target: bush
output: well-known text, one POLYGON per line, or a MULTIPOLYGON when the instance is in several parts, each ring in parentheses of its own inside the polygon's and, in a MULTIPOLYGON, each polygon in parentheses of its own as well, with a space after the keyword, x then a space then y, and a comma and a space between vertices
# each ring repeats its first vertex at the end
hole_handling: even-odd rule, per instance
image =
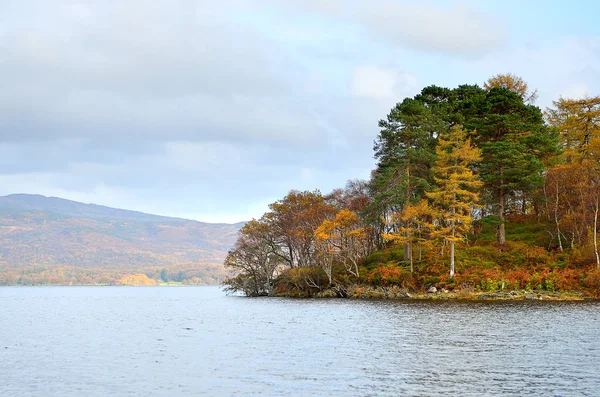
POLYGON ((414 284, 412 274, 401 267, 391 263, 385 265, 381 265, 366 274, 365 278, 367 283, 376 286, 386 286, 399 285, 404 288, 409 287, 414 287, 414 284))
POLYGON ((524 269, 515 269, 517 270, 512 270, 506 273, 504 277, 509 285, 509 288, 516 289, 525 289, 528 283, 531 278, 531 274, 524 269))
POLYGON ((278 295, 293 296, 304 296, 309 297, 318 292, 328 288, 329 284, 328 278, 324 271, 319 266, 312 266, 308 267, 295 267, 284 272, 279 276, 275 282, 275 290, 278 295))
POLYGON ((586 276, 584 280, 584 283, 587 287, 592 288, 600 289, 600 270, 596 269, 596 270, 589 272, 586 276))

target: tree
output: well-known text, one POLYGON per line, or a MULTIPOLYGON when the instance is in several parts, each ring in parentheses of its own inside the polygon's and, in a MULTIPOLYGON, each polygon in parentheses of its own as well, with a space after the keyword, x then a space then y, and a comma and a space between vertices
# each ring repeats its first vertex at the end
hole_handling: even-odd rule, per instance
POLYGON ((314 251, 314 232, 326 218, 333 217, 337 210, 334 206, 327 203, 319 191, 311 192, 307 191, 301 192, 292 190, 282 199, 270 205, 270 211, 265 214, 265 221, 269 223, 271 233, 275 242, 281 249, 276 252, 290 267, 306 267, 315 264, 314 251))
POLYGON ((533 104, 537 98, 537 90, 530 91, 527 83, 522 78, 510 73, 508 74, 498 74, 490 78, 484 83, 484 88, 489 91, 493 88, 505 88, 519 95, 525 103, 533 104))
MULTIPOLYGON (((425 104, 419 97, 406 99, 399 103, 391 110, 386 119, 379 122, 380 132, 374 146, 375 157, 378 161, 377 169, 373 176, 372 183, 375 192, 373 205, 377 207, 381 217, 388 218, 388 225, 391 213, 400 214, 408 205, 418 202, 429 188, 431 177, 430 170, 434 160, 435 137, 446 128, 445 122, 436 112, 434 107, 425 104)), ((404 251, 406 260, 411 260, 412 242, 406 241, 404 251)), ((395 225, 389 230, 384 232, 394 232, 395 225)), ((395 221, 403 218, 395 216, 395 221)))
POLYGON ((543 184, 544 159, 558 152, 557 137, 545 124, 540 109, 534 106, 525 104, 522 97, 506 88, 492 87, 486 94, 485 101, 480 104, 477 113, 465 120, 465 128, 473 132, 473 143, 482 150, 482 159, 479 165, 479 172, 491 197, 495 197, 495 204, 499 222, 497 237, 497 244, 502 245, 506 243, 505 224, 506 201, 511 195, 525 197, 543 184))
MULTIPOLYGON (((124 285, 139 286, 152 286, 156 285, 156 280, 148 278, 148 276, 144 274, 130 274, 123 276, 119 281, 118 279, 118 284, 124 285)), ((73 280, 74 282, 76 284, 76 280, 73 280)))
POLYGON ((164 282, 168 282, 168 275, 166 269, 163 268, 161 271, 160 276, 161 280, 164 282))
POLYGON ((568 99, 562 98, 554 102, 554 108, 547 110, 546 115, 549 122, 559 133, 561 147, 563 150, 562 163, 552 168, 547 177, 546 189, 551 191, 555 198, 555 220, 560 249, 561 245, 560 237, 561 233, 560 227, 566 223, 572 230, 574 240, 575 234, 582 235, 581 228, 582 224, 587 225, 593 232, 592 239, 597 267, 600 269, 600 256, 598 244, 598 222, 600 195, 600 97, 588 97, 579 99, 568 99))
POLYGON ((554 108, 548 109, 546 113, 549 123, 559 131, 561 145, 564 152, 565 161, 569 162, 580 161, 585 159, 600 160, 600 97, 590 97, 592 98, 572 99, 561 98, 557 101, 553 102, 554 108))
POLYGON ((224 283, 228 286, 229 291, 242 291, 248 296, 272 295, 273 279, 278 268, 282 263, 282 255, 277 251, 281 248, 274 241, 271 231, 271 226, 265 218, 258 220, 253 220, 247 223, 240 229, 238 239, 233 249, 229 251, 224 265, 237 273, 235 277, 227 278, 224 283))
POLYGON ((392 216, 393 220, 398 219, 401 226, 396 232, 384 234, 384 238, 389 241, 392 241, 404 244, 405 249, 411 250, 408 256, 410 264, 410 272, 414 273, 414 259, 412 251, 414 243, 419 243, 423 241, 426 230, 430 225, 430 220, 433 214, 425 198, 417 203, 408 205, 403 209, 402 213, 397 213, 392 216))
POLYGON ((325 220, 315 232, 316 242, 323 268, 329 278, 330 285, 332 281, 331 276, 332 267, 335 262, 343 264, 346 271, 358 278, 360 276, 358 262, 368 255, 370 250, 369 233, 367 228, 356 213, 343 208, 336 216, 334 220, 325 220))
POLYGON ((470 231, 472 220, 472 212, 479 199, 479 190, 483 184, 473 172, 471 168, 473 164, 481 160, 481 151, 472 146, 465 130, 458 126, 454 126, 447 135, 439 137, 436 149, 437 160, 432 170, 436 186, 432 192, 428 192, 427 196, 432 202, 433 215, 438 219, 434 234, 441 236, 450 246, 450 277, 454 277, 455 269, 455 243, 463 240, 463 235, 470 231))

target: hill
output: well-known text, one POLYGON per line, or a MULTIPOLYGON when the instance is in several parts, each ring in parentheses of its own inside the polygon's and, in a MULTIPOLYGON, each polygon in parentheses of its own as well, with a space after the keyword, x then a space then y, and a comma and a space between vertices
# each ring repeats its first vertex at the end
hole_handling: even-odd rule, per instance
POLYGON ((244 224, 217 224, 167 217, 38 195, 16 194, 0 197, 0 284, 57 284, 70 283, 81 284, 101 282, 111 284, 129 273, 142 273, 151 278, 160 278, 180 281, 196 279, 196 283, 215 283, 224 273, 221 265, 229 249, 234 244, 239 228, 244 224))

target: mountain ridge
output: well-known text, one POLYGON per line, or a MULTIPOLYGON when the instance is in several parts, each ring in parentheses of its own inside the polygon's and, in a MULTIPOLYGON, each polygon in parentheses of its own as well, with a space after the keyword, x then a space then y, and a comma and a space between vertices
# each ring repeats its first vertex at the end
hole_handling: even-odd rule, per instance
POLYGON ((134 210, 111 207, 103 205, 91 203, 85 203, 53 196, 46 196, 39 194, 16 193, 3 196, 0 196, 0 210, 5 209, 16 209, 43 210, 66 214, 77 217, 77 215, 81 217, 86 216, 90 219, 105 218, 114 218, 115 216, 121 219, 133 219, 153 221, 176 221, 197 222, 202 224, 223 225, 243 225, 247 221, 242 221, 233 223, 221 222, 206 222, 184 218, 153 214, 145 212, 134 210), (67 207, 72 207, 70 213, 67 207), (72 212, 74 208, 76 212, 72 212))
MULTIPOLYGON (((199 279, 198 283, 214 283, 226 273, 222 265, 228 251, 237 240, 237 233, 245 222, 231 224, 202 222, 78 202, 61 198, 26 194, 14 194, 0 197, 0 284, 15 284, 30 282, 34 284, 44 283, 50 272, 54 278, 56 270, 65 268, 75 275, 76 283, 95 281, 101 276, 109 275, 112 283, 125 274, 141 273, 158 279, 161 270, 166 269, 170 279, 199 279)), ((67 282, 52 278, 54 284, 67 282)))

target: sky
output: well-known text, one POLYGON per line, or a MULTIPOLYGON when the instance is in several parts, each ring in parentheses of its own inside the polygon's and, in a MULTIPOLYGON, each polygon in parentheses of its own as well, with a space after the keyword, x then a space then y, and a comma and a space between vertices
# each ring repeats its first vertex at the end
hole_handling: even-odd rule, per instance
POLYGON ((291 189, 330 191, 353 179, 367 179, 374 166, 373 143, 379 131, 377 124, 396 103, 430 85, 453 87, 463 84, 480 84, 497 73, 515 73, 538 91, 537 105, 544 110, 560 97, 600 96, 600 1, 503 0, 499 1, 303 0, 78 0, 0 0, 0 194, 31 193, 208 222, 236 222, 258 217, 291 189))

